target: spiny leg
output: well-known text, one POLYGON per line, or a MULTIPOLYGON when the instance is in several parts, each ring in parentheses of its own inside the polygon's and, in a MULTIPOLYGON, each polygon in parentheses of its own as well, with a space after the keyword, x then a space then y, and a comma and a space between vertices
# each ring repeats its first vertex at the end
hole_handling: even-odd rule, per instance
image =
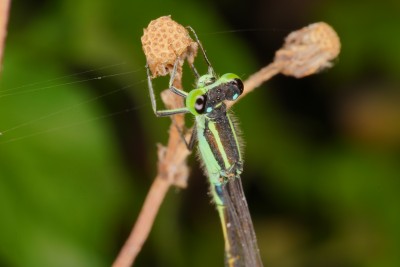
MULTIPOLYGON (((156 116, 160 117, 165 116, 169 116, 177 114, 187 113, 189 112, 187 108, 182 108, 167 110, 158 111, 156 105, 156 101, 154 92, 154 88, 153 88, 149 69, 148 64, 146 64, 148 84, 151 101, 153 110, 156 116)), ((187 93, 173 86, 173 83, 175 79, 177 68, 179 61, 179 57, 175 63, 171 75, 169 82, 169 89, 174 93, 185 98, 187 97, 187 93)), ((192 132, 191 137, 189 143, 187 142, 183 132, 181 128, 177 125, 173 117, 171 117, 173 123, 177 129, 179 133, 187 148, 191 151, 193 148, 195 141, 195 134, 196 133, 192 132)))
MULTIPOLYGON (((152 107, 154 114, 158 117, 164 117, 173 115, 178 114, 188 113, 189 111, 186 107, 168 110, 157 110, 157 106, 156 101, 154 90, 151 79, 150 70, 148 64, 146 64, 147 76, 148 85, 149 91, 152 107)), ((169 84, 169 90, 170 90, 174 93, 180 96, 185 97, 187 96, 187 93, 173 86, 172 85, 175 78, 177 67, 178 61, 179 59, 175 62, 173 71, 171 74, 171 78, 169 84)))
POLYGON ((175 122, 173 116, 172 118, 172 122, 173 122, 181 137, 186 146, 186 148, 190 151, 192 151, 194 146, 196 142, 196 135, 197 133, 196 126, 193 126, 192 131, 190 134, 189 144, 186 140, 185 134, 182 130, 182 128, 178 126, 175 122))
POLYGON ((195 67, 193 63, 189 63, 189 67, 190 67, 193 73, 196 78, 197 81, 200 77, 200 75, 195 67))
POLYGON ((215 76, 215 73, 209 60, 207 56, 206 52, 201 43, 196 33, 192 27, 188 26, 187 27, 193 34, 203 54, 203 56, 207 64, 208 68, 208 73, 214 76, 215 76))
POLYGON ((176 94, 185 98, 187 97, 188 93, 182 90, 177 88, 173 85, 175 79, 176 73, 177 75, 177 70, 180 59, 179 56, 175 61, 173 69, 170 75, 169 86, 169 90, 170 90, 176 94))

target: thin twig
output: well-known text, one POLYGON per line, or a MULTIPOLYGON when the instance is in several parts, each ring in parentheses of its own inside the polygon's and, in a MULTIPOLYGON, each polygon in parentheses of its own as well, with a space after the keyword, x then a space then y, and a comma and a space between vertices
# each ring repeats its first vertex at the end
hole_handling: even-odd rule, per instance
MULTIPOLYGON (((184 125, 184 114, 179 114, 173 116, 169 131, 169 139, 167 147, 158 144, 158 173, 150 189, 138 218, 131 233, 123 247, 112 266, 115 267, 127 267, 132 265, 136 258, 149 234, 159 209, 170 186, 176 186, 182 188, 186 188, 189 171, 186 162, 186 158, 190 153, 182 139, 178 129, 183 129, 184 125)), ((181 97, 171 93, 169 90, 165 90, 162 94, 163 101, 167 107, 171 109, 181 107, 182 104, 181 97)), ((174 82, 174 86, 178 88, 182 88, 180 74, 174 82)))
POLYGON ((119 254, 116 260, 113 265, 114 267, 121 266, 130 266, 140 251, 142 247, 144 242, 147 238, 150 231, 152 227, 152 223, 148 222, 153 222, 158 212, 160 206, 163 201, 165 195, 171 185, 170 181, 161 177, 162 176, 157 176, 154 181, 147 195, 147 196, 135 225, 128 239, 119 254))
POLYGON ((0 73, 2 69, 2 61, 4 48, 5 40, 7 33, 7 27, 8 17, 10 5, 10 1, 8 0, 1 0, 0 3, 0 73))

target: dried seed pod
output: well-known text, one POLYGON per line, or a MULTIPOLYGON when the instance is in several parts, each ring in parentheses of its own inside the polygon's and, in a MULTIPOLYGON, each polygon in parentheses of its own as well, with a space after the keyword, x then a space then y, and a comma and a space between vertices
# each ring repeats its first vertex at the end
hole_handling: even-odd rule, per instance
POLYGON ((197 43, 192 40, 186 28, 172 20, 170 16, 164 16, 152 21, 145 30, 144 28, 144 33, 141 39, 143 49, 146 56, 147 62, 153 76, 153 78, 159 76, 164 76, 172 72, 175 62, 179 57, 181 66, 185 58, 192 63, 197 52, 197 43))
POLYGON ((286 37, 284 46, 276 52, 274 61, 282 65, 283 66, 282 73, 286 75, 298 78, 304 77, 315 73, 325 68, 332 66, 331 60, 335 59, 339 54, 341 46, 339 38, 337 34, 331 26, 323 22, 321 22, 312 24, 297 31, 293 32, 286 37))

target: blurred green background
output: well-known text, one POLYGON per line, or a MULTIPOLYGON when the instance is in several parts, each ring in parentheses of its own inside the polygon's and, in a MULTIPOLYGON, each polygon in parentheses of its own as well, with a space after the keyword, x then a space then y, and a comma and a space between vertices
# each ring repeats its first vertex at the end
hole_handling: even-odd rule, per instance
MULTIPOLYGON (((233 72, 245 78, 270 62, 288 33, 314 22, 325 21, 336 29, 342 41, 342 52, 334 67, 317 75, 299 80, 279 75, 235 105, 234 110, 241 124, 246 145, 243 181, 265 266, 276 267, 400 267, 400 74, 400 1, 255 1, 176 1, 36 0, 12 2, 0 91, 0 197, 0 266, 48 266, 67 267, 110 266, 129 233, 156 172, 156 143, 166 143, 170 119, 155 118, 149 103, 140 37, 150 21, 162 15, 172 15, 173 19, 196 30, 217 73, 233 72)), ((206 179, 193 156, 190 160, 191 172, 188 189, 170 190, 135 266, 223 266, 223 242, 218 218, 208 196, 206 179)), ((157 82, 157 89, 166 89, 167 82, 157 82)))

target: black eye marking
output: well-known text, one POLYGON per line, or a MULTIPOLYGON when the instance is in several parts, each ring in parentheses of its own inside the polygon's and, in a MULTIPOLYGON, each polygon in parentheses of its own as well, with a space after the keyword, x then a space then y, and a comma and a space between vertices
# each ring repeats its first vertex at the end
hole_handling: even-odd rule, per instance
POLYGON ((236 78, 229 82, 227 86, 226 97, 227 100, 232 101, 236 100, 243 92, 244 88, 242 81, 240 79, 236 78))
POLYGON ((206 95, 201 95, 197 97, 195 102, 195 106, 194 107, 197 113, 198 112, 200 114, 204 113, 206 105, 207 97, 206 95))
POLYGON ((233 80, 236 82, 237 88, 239 89, 240 93, 240 96, 243 92, 244 88, 243 82, 239 79, 238 80, 237 78, 233 80))

